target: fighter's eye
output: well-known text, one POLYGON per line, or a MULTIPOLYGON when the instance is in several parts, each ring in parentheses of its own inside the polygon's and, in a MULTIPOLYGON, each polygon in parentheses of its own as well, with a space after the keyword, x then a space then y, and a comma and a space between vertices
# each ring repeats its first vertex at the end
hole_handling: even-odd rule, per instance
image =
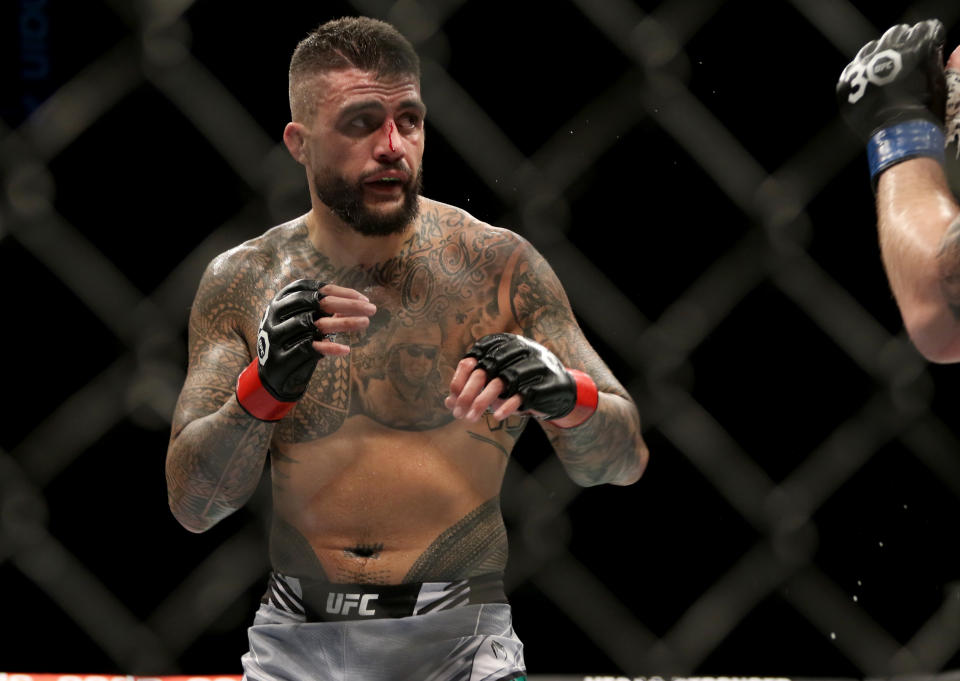
POLYGON ((415 114, 405 114, 398 118, 398 127, 409 130, 417 127, 421 120, 419 116, 415 114))

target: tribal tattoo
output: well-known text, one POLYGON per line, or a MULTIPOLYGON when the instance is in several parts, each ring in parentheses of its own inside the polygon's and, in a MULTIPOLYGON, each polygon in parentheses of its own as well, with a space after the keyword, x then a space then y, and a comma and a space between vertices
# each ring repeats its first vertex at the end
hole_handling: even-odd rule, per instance
POLYGON ((506 565, 508 548, 506 532, 503 522, 499 504, 499 497, 494 497, 483 504, 441 534, 416 561, 404 578, 403 582, 441 581, 462 579, 482 574, 503 571, 506 565))
POLYGON ((222 267, 223 259, 214 262, 204 275, 191 313, 189 327, 190 369, 174 413, 170 450, 167 457, 166 472, 170 507, 185 526, 195 531, 203 531, 244 504, 256 488, 263 469, 267 448, 273 433, 273 425, 252 420, 233 398, 233 386, 239 373, 250 360, 242 333, 255 333, 256 313, 251 292, 258 282, 256 272, 263 259, 241 256, 238 267, 222 267))
MULTIPOLYGON (((449 424, 453 417, 443 404, 454 369, 474 340, 493 332, 522 333, 548 347, 569 366, 591 374, 603 394, 599 409, 585 424, 566 431, 547 426, 548 436, 572 477, 583 485, 630 480, 638 470, 639 422, 629 397, 583 337, 556 274, 530 244, 514 233, 478 223, 460 210, 425 201, 416 227, 395 258, 366 266, 339 267, 314 247, 303 219, 279 226, 215 259, 204 274, 190 315, 190 371, 176 408, 167 468, 171 507, 184 525, 200 532, 241 506, 257 487, 270 443, 307 443, 334 434, 351 415, 362 415, 396 430, 425 431, 449 424), (352 352, 347 356, 321 358, 303 397, 278 425, 251 420, 234 398, 235 379, 254 356, 259 322, 266 307, 282 286, 300 278, 328 281, 362 292, 379 308, 366 332, 345 335, 352 352)), ((500 567, 506 559, 506 538, 495 498, 443 533, 419 558, 406 579, 462 577, 500 567)), ((520 415, 504 425, 491 420, 469 431, 470 437, 507 455, 528 420, 520 415)), ((377 573, 375 551, 362 557, 369 547, 348 547, 370 566, 347 574, 330 575, 335 581, 375 580, 386 577, 377 573)), ((290 533, 276 530, 279 555, 303 554, 302 544, 283 545, 290 533)), ((281 473, 273 482, 281 494, 285 482, 281 473)))
POLYGON ((286 443, 310 442, 336 432, 350 415, 362 414, 386 426, 403 430, 428 430, 452 422, 452 416, 443 404, 455 366, 471 343, 488 329, 503 329, 510 311, 497 298, 500 272, 523 241, 511 232, 481 225, 461 211, 430 202, 422 211, 415 230, 394 259, 362 267, 337 267, 313 246, 303 219, 282 225, 216 258, 205 271, 191 312, 189 330, 189 372, 175 412, 167 471, 171 507, 184 524, 200 532, 241 506, 257 486, 270 440, 286 443), (233 397, 237 376, 254 356, 259 322, 265 308, 283 286, 302 277, 327 281, 364 292, 380 310, 365 333, 350 335, 351 355, 321 359, 304 395, 279 425, 251 421, 233 397))
POLYGON ((548 439, 572 478, 581 485, 592 485, 608 482, 633 482, 643 469, 640 452, 645 452, 641 434, 639 418, 631 398, 585 339, 574 317, 566 295, 556 275, 542 256, 531 248, 527 250, 528 255, 519 262, 511 282, 510 295, 512 310, 524 334, 542 344, 563 360, 569 368, 583 371, 593 378, 603 396, 596 412, 582 425, 566 430, 554 427, 547 428, 548 439))

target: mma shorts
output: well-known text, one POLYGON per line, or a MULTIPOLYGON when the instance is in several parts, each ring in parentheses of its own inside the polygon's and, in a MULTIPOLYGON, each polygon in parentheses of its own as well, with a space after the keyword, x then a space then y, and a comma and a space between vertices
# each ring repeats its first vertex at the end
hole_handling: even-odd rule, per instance
POLYGON ((459 581, 393 585, 352 585, 302 580, 274 572, 252 626, 248 629, 249 650, 243 657, 244 681, 305 681, 317 679, 341 681, 503 681, 524 679, 523 645, 513 631, 511 612, 503 592, 502 577, 498 573, 459 581))

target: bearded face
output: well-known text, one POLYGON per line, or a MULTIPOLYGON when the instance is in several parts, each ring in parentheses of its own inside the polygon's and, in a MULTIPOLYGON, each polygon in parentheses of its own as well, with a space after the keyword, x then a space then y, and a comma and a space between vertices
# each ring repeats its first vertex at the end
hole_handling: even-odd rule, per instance
POLYGON ((400 205, 389 208, 368 201, 367 193, 374 190, 370 188, 372 177, 382 173, 382 169, 364 176, 352 183, 334 169, 328 168, 315 174, 314 181, 317 196, 334 214, 360 234, 367 236, 385 236, 401 232, 417 218, 419 207, 418 196, 422 188, 422 165, 415 176, 406 173, 407 180, 381 181, 385 184, 399 184, 402 198, 400 205))

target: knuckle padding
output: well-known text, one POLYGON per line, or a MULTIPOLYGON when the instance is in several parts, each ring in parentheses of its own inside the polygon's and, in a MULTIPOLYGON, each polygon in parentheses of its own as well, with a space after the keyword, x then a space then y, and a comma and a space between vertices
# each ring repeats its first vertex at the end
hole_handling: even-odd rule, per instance
POLYGON ((324 296, 318 290, 327 284, 318 280, 300 279, 282 288, 268 306, 261 328, 269 340, 269 353, 262 357, 258 369, 262 385, 273 397, 281 401, 296 401, 306 389, 318 361, 323 355, 314 349, 312 342, 321 336, 314 322, 322 316, 329 316, 318 305, 324 296))
POLYGON ((518 392, 525 397, 528 390, 542 381, 547 369, 539 359, 534 357, 527 357, 501 370, 500 378, 506 383, 506 388, 500 397, 507 397, 518 392))
POLYGON ((943 49, 946 33, 943 23, 936 18, 910 24, 902 23, 889 27, 878 39, 867 42, 843 71, 836 89, 841 112, 848 123, 867 144, 870 174, 875 189, 878 176, 892 165, 917 156, 942 157, 942 143, 938 130, 944 125, 945 107, 943 64, 943 49))
POLYGON ((880 41, 872 40, 865 44, 857 54, 855 58, 855 62, 849 65, 849 66, 853 67, 857 61, 863 61, 868 56, 872 55, 875 51, 880 41))
POLYGON ((530 349, 514 339, 502 338, 493 343, 486 343, 483 347, 475 348, 476 352, 468 355, 477 358, 477 368, 483 369, 487 375, 488 382, 499 377, 504 383, 506 387, 498 397, 504 398, 516 393, 519 388, 519 382, 525 369, 528 368, 527 359, 530 353, 530 349))
POLYGON ((301 313, 314 311, 317 307, 316 291, 297 291, 277 300, 272 307, 270 315, 278 321, 282 321, 301 313))
POLYGON ((298 291, 316 291, 325 286, 328 283, 312 279, 299 279, 284 286, 278 294, 278 298, 283 297, 291 293, 298 291))
POLYGON ((522 393, 521 376, 517 369, 513 367, 506 367, 498 376, 505 386, 498 396, 501 399, 506 399, 518 393, 522 393))
POLYGON ((271 325, 269 331, 274 341, 284 348, 288 348, 307 339, 314 338, 316 328, 313 323, 311 312, 301 312, 300 314, 290 317, 276 324, 271 325))
POLYGON ((500 369, 495 359, 487 356, 478 356, 477 368, 484 370, 487 375, 488 380, 497 377, 500 369))
POLYGON ((486 371, 488 382, 499 377, 505 386, 497 397, 506 399, 518 394, 522 397, 521 409, 531 409, 553 418, 567 414, 576 404, 576 388, 575 383, 562 364, 548 349, 525 337, 508 334, 495 334, 479 339, 465 356, 477 358, 477 367, 486 371))
POLYGON ((472 357, 476 359, 481 360, 489 354, 498 346, 508 341, 506 334, 492 334, 478 339, 465 355, 465 357, 472 357))

